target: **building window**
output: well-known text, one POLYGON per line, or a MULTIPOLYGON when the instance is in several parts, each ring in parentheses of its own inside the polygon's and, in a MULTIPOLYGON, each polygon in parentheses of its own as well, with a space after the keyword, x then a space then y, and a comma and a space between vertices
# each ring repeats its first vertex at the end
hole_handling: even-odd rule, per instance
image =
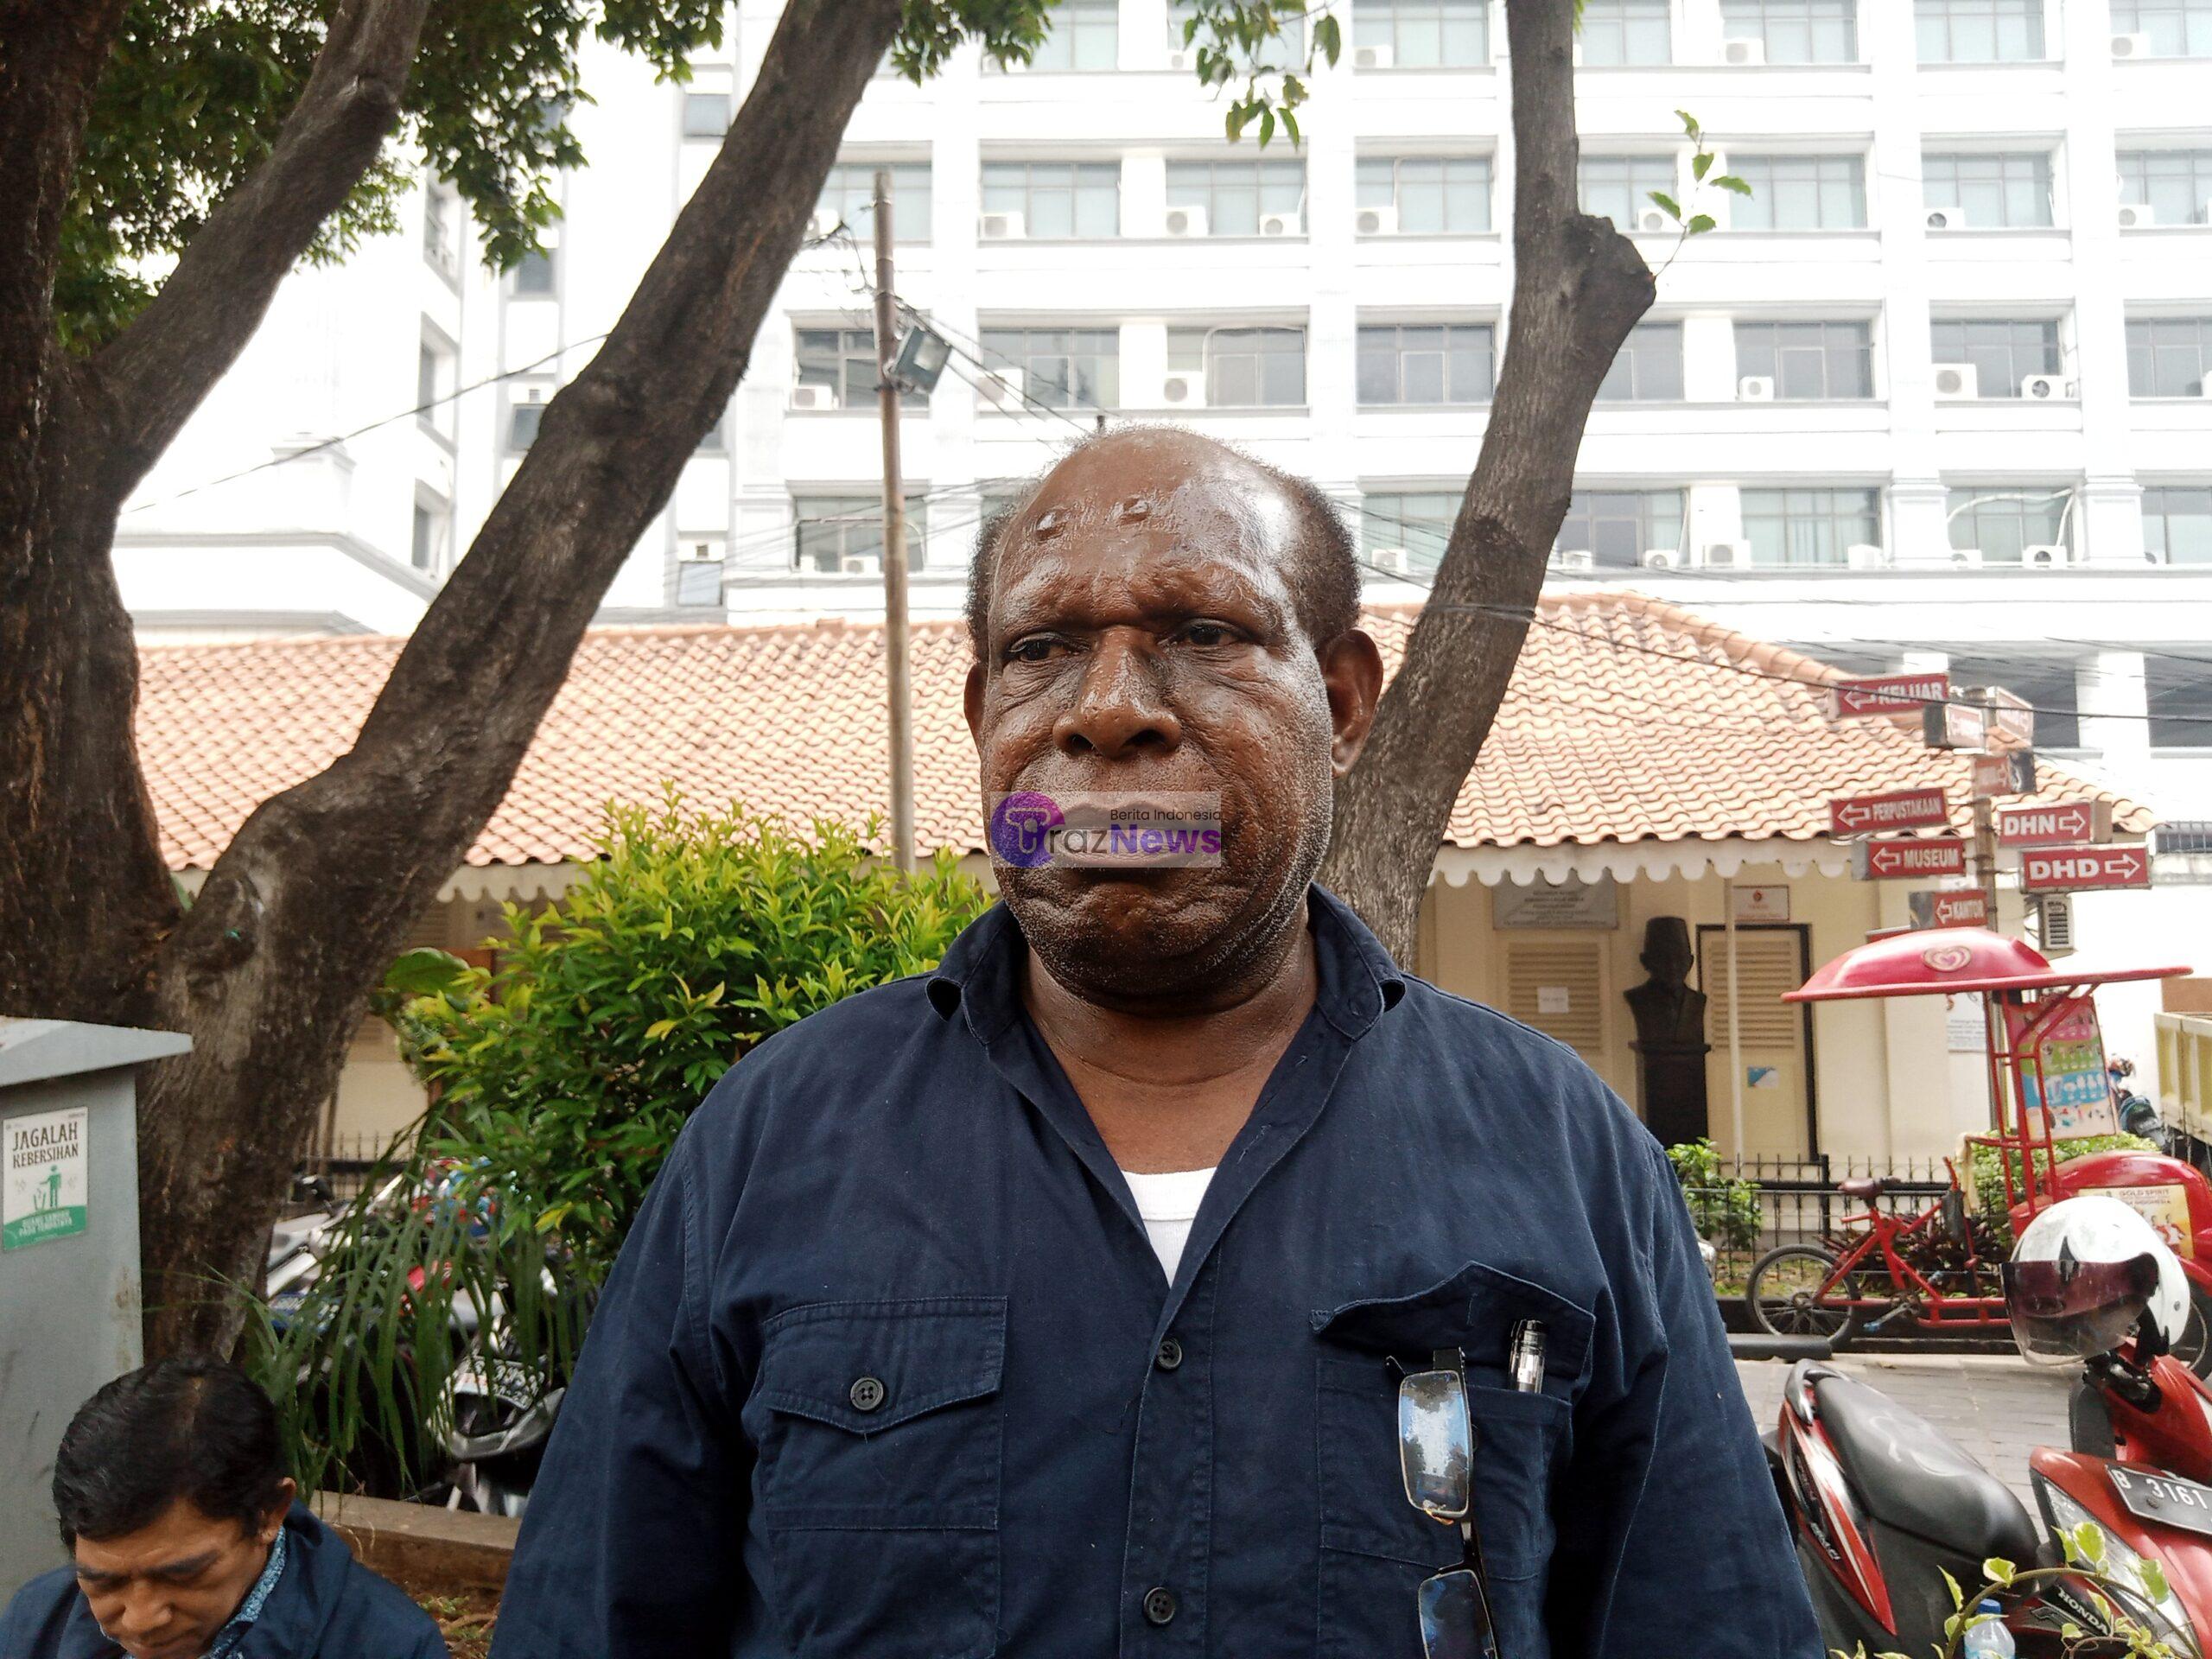
POLYGON ((1305 172, 1302 162, 1169 162, 1166 168, 1166 200, 1171 217, 1178 209, 1198 208, 1205 213, 1207 234, 1219 236, 1256 236, 1262 232, 1264 219, 1270 228, 1302 235, 1305 172))
MULTIPOLYGON (((2164 656, 2151 658, 2144 664, 2149 744, 2154 749, 2180 748, 2202 750, 2212 748, 2212 659, 2178 661, 2164 656)), ((2037 736, 2039 743, 2049 744, 2039 717, 2037 736)), ((2212 850, 2212 836, 2196 842, 2203 850, 2212 850)), ((2199 819, 2196 827, 2200 833, 2212 830, 2212 826, 2199 819)), ((2162 829, 2159 840, 2164 841, 2167 832, 2162 829)))
POLYGON ((460 264, 460 232, 461 211, 457 190, 445 180, 431 179, 425 186, 423 250, 425 260, 449 282, 458 281, 460 264))
MULTIPOLYGON (((794 569, 805 572, 860 574, 880 571, 883 540, 883 513, 881 496, 871 494, 794 496, 794 569)), ((906 541, 910 570, 924 569, 926 537, 926 501, 922 495, 910 493, 906 501, 906 541)))
MULTIPOLYGON (((1279 10, 1273 19, 1278 31, 1254 57, 1255 65, 1261 69, 1303 71, 1307 51, 1307 17, 1283 14, 1279 10)), ((1185 30, 1198 15, 1198 0, 1168 0, 1167 15, 1168 47, 1173 52, 1216 43, 1212 32, 1185 30)), ((1317 13, 1323 9, 1317 3, 1313 9, 1317 13)))
POLYGON ((518 298, 550 298, 557 296, 556 249, 548 248, 524 251, 510 270, 511 294, 518 298))
POLYGON ((1857 61, 1856 0, 1723 0, 1724 36, 1730 40, 1754 39, 1762 42, 1764 61, 1775 64, 1847 63, 1857 61))
POLYGON ((1046 20, 1047 33, 1028 63, 1031 71, 1048 73, 1112 72, 1118 64, 1118 0, 1060 0, 1046 20))
POLYGON ((1969 228, 2051 226, 2053 223, 2050 158, 2044 153, 1973 154, 1929 153, 1923 156, 1923 198, 1926 207, 1954 209, 1969 228))
POLYGON ((2115 35, 2142 35, 2146 37, 2149 55, 2162 57, 2212 57, 2212 0, 2111 0, 2111 29, 2115 35))
POLYGON ((2121 202, 2151 208, 2152 222, 2161 224, 2202 224, 2212 222, 2212 149, 2188 150, 2122 150, 2117 158, 2121 202))
POLYGON ((1441 563, 1463 498, 1456 491, 1373 493, 1363 495, 1361 503, 1361 542, 1363 556, 1371 565, 1391 570, 1398 568, 1402 553, 1406 571, 1414 574, 1433 573, 1441 563))
MULTIPOLYGON (((2212 486, 2152 487, 2144 491, 2142 506, 2145 550, 2164 563, 2212 565, 2212 486)), ((2212 747, 2212 729, 2199 742, 2212 747)))
POLYGON ((1022 214, 1022 234, 1028 238, 1108 238, 1119 234, 1119 168, 1117 163, 986 162, 982 170, 982 207, 986 213, 1010 213, 1022 214))
POLYGON ((1210 407, 1292 407, 1304 404, 1306 395, 1306 330, 1300 327, 1239 327, 1211 328, 1171 328, 1167 335, 1169 372, 1204 372, 1210 407))
POLYGON ((1727 168, 1751 186, 1752 194, 1731 201, 1729 224, 1738 230, 1804 231, 1860 229, 1867 225, 1863 159, 1855 156, 1729 156, 1727 168))
POLYGON ((1782 399, 1866 399, 1873 397, 1870 323, 1858 321, 1736 323, 1737 371, 1739 377, 1765 377, 1772 380, 1775 397, 1782 399))
POLYGON ((727 132, 733 120, 733 99, 728 92, 687 92, 683 99, 683 137, 687 140, 709 140, 719 142, 727 132))
POLYGON ((2204 394, 2208 367, 2212 367, 2212 318, 2131 319, 2126 324, 2130 391, 2134 397, 2197 397, 2204 394))
POLYGON ((1975 320, 1936 320, 1931 325, 1931 361, 1937 364, 1970 364, 1976 370, 1976 396, 1982 398, 2021 397, 2024 380, 2031 375, 2056 375, 2062 372, 2058 325, 2055 321, 1975 320))
POLYGON ((1917 58, 1923 64, 2037 61, 2044 58, 2044 0, 1916 0, 1917 58))
POLYGON ((1648 550, 1662 550, 1680 554, 1683 523, 1683 493, 1680 491, 1576 491, 1554 543, 1555 551, 1588 551, 1596 568, 1616 569, 1639 569, 1648 550))
POLYGON ((1879 543, 1878 495, 1873 490, 1821 487, 1743 489, 1741 495, 1742 527, 1755 565, 1777 567, 1840 566, 1847 563, 1847 550, 1853 545, 1879 543))
POLYGON ((2007 486, 1952 486, 1947 502, 1950 547, 1955 550, 1979 550, 1983 564, 2015 565, 2024 563, 2024 550, 2031 546, 2050 546, 2063 543, 2071 490, 2007 486))
POLYGON ((508 407, 507 448, 512 454, 527 451, 536 441, 546 405, 543 388, 517 389, 508 407))
POLYGON ((1489 0, 1352 0, 1354 64, 1358 66, 1362 49, 1377 49, 1389 57, 1374 67, 1478 67, 1489 63, 1489 0))
POLYGON ((418 346, 416 407, 418 423, 426 430, 450 443, 454 434, 454 397, 456 383, 456 357, 451 343, 425 323, 418 346))
POLYGON ((1364 228, 1370 211, 1389 209, 1395 214, 1395 228, 1399 233, 1464 235, 1489 233, 1491 230, 1492 165, 1489 157, 1365 157, 1357 162, 1357 205, 1364 228))
POLYGON ((1585 0, 1576 39, 1580 49, 1580 61, 1586 66, 1600 67, 1666 65, 1671 61, 1669 0, 1585 0))
POLYGON ((1357 331, 1357 400, 1362 405, 1478 404, 1488 402, 1492 395, 1494 330, 1489 324, 1363 324, 1357 331))
POLYGON ((1632 232, 1653 191, 1673 194, 1677 189, 1676 165, 1673 156, 1596 156, 1584 155, 1580 162, 1579 186, 1581 210, 1589 215, 1610 219, 1618 229, 1632 232))
POLYGON ((1678 402, 1684 398, 1682 327, 1677 323, 1644 323, 1635 326, 1612 362, 1597 393, 1598 401, 1678 402))
POLYGON ((985 328, 980 336, 984 355, 995 369, 1005 365, 1022 372, 1026 398, 1057 410, 1109 410, 1120 405, 1118 328, 985 328))
MULTIPOLYGON (((866 242, 872 238, 875 173, 887 163, 841 162, 830 168, 817 210, 830 219, 842 220, 857 240, 866 242)), ((931 176, 928 162, 887 163, 891 176, 893 235, 899 244, 927 244, 931 239, 931 176)))
POLYGON ((443 569, 447 563, 451 526, 450 505, 444 499, 418 486, 412 513, 410 562, 415 569, 433 574, 443 569))
MULTIPOLYGON (((874 408, 881 378, 873 329, 802 328, 795 330, 796 384, 828 388, 835 394, 838 408, 874 408)), ((926 408, 928 395, 912 388, 902 388, 899 400, 902 408, 926 408)))

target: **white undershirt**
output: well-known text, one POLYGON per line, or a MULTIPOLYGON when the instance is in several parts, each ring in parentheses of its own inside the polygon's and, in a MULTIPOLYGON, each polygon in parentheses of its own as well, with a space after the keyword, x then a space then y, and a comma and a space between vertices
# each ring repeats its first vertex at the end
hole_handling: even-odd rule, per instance
POLYGON ((1217 1170, 1211 1168, 1150 1174, 1122 1172, 1154 1250, 1172 1284, 1201 1201, 1217 1170))

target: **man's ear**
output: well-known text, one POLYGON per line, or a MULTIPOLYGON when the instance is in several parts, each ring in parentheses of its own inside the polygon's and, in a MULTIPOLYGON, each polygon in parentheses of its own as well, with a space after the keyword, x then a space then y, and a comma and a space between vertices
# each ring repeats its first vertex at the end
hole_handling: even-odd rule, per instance
POLYGON ((264 1518, 261 1541, 264 1543, 273 1543, 275 1537, 296 1497, 298 1489, 296 1480, 287 1478, 280 1483, 278 1498, 264 1518))
POLYGON ((1317 652, 1331 711, 1332 728, 1332 760, 1336 776, 1344 777, 1357 760, 1373 723, 1382 686, 1383 671, 1378 646, 1365 631, 1356 628, 1342 632, 1317 652))
POLYGON ((963 695, 964 715, 974 743, 980 754, 982 747, 983 737, 982 727, 984 698, 988 677, 983 664, 979 661, 972 663, 966 678, 963 695))

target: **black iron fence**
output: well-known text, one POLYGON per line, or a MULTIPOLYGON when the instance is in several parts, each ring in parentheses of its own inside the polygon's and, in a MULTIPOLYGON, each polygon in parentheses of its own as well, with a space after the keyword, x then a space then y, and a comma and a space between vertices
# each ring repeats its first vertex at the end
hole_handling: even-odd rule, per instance
MULTIPOLYGON (((359 1195, 373 1168, 391 1147, 391 1137, 373 1135, 337 1135, 317 1146, 300 1166, 302 1179, 319 1180, 333 1197, 343 1200, 359 1195)), ((297 1204, 303 1208, 312 1202, 303 1191, 295 1194, 297 1204)))
POLYGON ((1870 1206, 1866 1198, 1843 1194, 1840 1182, 1876 1178, 1885 1185, 1873 1206, 1909 1218, 1936 1203, 1952 1183, 1942 1157, 1891 1160, 1818 1154, 1805 1158, 1758 1155, 1721 1162, 1719 1184, 1701 1184, 1684 1189, 1717 1250, 1713 1269, 1716 1288, 1721 1295, 1739 1295, 1751 1264, 1764 1253, 1785 1243, 1817 1243, 1842 1229, 1846 1217, 1864 1214, 1870 1206), (1731 1205, 1729 1182, 1748 1183, 1752 1189, 1758 1218, 1752 1226, 1741 1205, 1731 1205))

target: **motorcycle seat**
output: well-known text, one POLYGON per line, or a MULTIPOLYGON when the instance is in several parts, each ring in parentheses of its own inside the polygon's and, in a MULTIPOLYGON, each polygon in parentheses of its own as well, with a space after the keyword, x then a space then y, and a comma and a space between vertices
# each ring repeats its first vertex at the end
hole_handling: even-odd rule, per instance
POLYGON ((1870 1202, 1879 1198, 1885 1190, 1885 1182, 1880 1178, 1851 1178, 1838 1182, 1836 1189, 1842 1196, 1870 1202))
POLYGON ((1995 1555, 2024 1565, 2036 1560, 2040 1542, 2037 1527, 2014 1493, 1935 1425, 1871 1388, 1831 1372, 1815 1382, 1817 1408, 1851 1488, 1872 1518, 1976 1561, 1995 1555))

